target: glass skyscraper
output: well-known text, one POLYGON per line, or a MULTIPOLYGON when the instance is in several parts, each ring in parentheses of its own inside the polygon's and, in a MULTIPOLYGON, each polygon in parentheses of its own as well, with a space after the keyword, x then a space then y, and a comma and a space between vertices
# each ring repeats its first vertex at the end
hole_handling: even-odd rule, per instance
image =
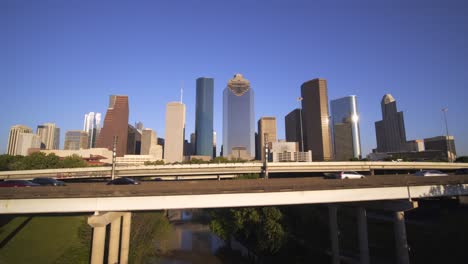
POLYGON ((356 96, 352 95, 331 101, 332 127, 334 142, 335 159, 340 161, 346 161, 352 158, 361 158, 361 148, 359 124, 359 114, 357 108, 357 103, 356 96))
POLYGON ((101 128, 101 113, 88 112, 90 113, 86 114, 85 114, 83 131, 88 132, 88 144, 89 148, 94 148, 96 145, 96 140, 101 128))
POLYGON ((229 80, 228 84, 223 93, 223 156, 227 157, 248 158, 250 159, 255 157, 255 141, 254 98, 254 93, 250 86, 250 82, 244 78, 241 74, 235 74, 233 79, 229 80), (240 157, 241 153, 245 153, 245 157, 240 157))
POLYGON ((196 108, 195 131, 195 155, 208 156, 212 157, 213 153, 213 109, 214 79, 201 77, 196 80, 196 108))

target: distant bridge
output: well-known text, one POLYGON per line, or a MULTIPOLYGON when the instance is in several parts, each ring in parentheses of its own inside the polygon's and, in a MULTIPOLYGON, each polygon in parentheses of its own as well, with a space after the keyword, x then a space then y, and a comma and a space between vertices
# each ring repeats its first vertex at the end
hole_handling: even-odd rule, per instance
MULTIPOLYGON (((448 170, 454 170, 462 168, 468 168, 468 163, 425 162, 283 162, 279 163, 268 163, 268 169, 269 173, 304 173, 311 172, 322 173, 342 171, 349 171, 372 172, 381 170, 390 171, 411 171, 425 169, 448 170)), ((179 176, 196 177, 208 176, 217 177, 223 177, 241 174, 254 173, 262 173, 264 164, 257 162, 249 163, 230 163, 208 164, 190 164, 168 165, 116 167, 116 176, 121 177, 142 177, 146 176, 157 177, 179 176)), ((62 169, 11 171, 0 172, 0 179, 31 179, 35 177, 52 177, 62 179, 85 178, 101 178, 110 177, 111 173, 111 167, 88 167, 84 168, 62 169)))

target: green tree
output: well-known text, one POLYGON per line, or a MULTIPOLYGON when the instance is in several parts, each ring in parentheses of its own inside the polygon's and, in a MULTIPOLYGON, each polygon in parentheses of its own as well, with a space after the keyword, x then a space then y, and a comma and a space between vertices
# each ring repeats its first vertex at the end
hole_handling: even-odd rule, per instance
POLYGON ((0 155, 0 171, 6 171, 13 170, 12 165, 17 162, 18 162, 24 158, 23 156, 14 156, 6 154, 2 155, 0 155))
POLYGON ((282 220, 282 213, 277 207, 260 207, 257 208, 223 209, 215 209, 211 211, 211 218, 210 227, 212 231, 229 244, 231 236, 235 238, 259 255, 270 255, 279 251, 284 244, 286 239, 286 233, 283 227, 282 220))
POLYGON ((468 163, 468 156, 461 156, 457 158, 455 162, 466 163, 468 163))
POLYGON ((86 167, 88 166, 86 162, 79 156, 75 154, 74 155, 66 157, 58 163, 60 164, 59 167, 64 168, 73 168, 86 167))

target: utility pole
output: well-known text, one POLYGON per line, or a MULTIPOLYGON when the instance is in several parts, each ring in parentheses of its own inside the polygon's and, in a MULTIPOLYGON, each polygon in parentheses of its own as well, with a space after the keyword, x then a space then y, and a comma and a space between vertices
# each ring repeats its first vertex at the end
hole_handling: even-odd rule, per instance
POLYGON ((112 159, 112 165, 111 176, 111 180, 113 180, 115 179, 115 175, 116 157, 116 151, 118 136, 114 136, 113 138, 113 142, 112 159))
POLYGON ((268 133, 264 133, 264 149, 265 153, 264 162, 264 178, 267 179, 269 178, 268 167, 268 155, 269 151, 268 144, 268 133))
POLYGON ((446 132, 446 138, 447 156, 447 161, 449 162, 453 162, 452 158, 452 154, 451 145, 449 141, 449 135, 448 124, 446 114, 448 110, 448 108, 443 108, 442 110, 444 117, 446 132))

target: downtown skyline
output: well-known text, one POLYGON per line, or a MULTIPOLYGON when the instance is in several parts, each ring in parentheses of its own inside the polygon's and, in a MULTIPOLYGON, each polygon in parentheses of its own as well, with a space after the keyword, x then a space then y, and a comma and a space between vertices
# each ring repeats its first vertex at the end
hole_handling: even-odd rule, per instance
MULTIPOLYGON (((296 3, 286 7, 280 3, 241 3, 226 9, 214 3, 203 3, 199 8, 193 3, 188 3, 176 11, 171 4, 144 3, 140 5, 116 4, 100 18, 100 11, 106 4, 88 4, 96 9, 86 9, 84 3, 80 12, 75 12, 74 5, 57 7, 50 3, 31 3, 26 7, 13 3, 2 3, 8 12, 0 18, 5 26, 0 29, 11 42, 0 44, 8 54, 0 66, 0 86, 6 89, 0 103, 9 114, 2 114, 0 122, 0 152, 6 152, 9 129, 12 125, 23 124, 33 128, 42 123, 53 122, 61 129, 61 147, 67 130, 81 129, 83 116, 90 111, 105 113, 109 94, 129 95, 130 125, 141 120, 146 127, 154 129, 160 137, 165 137, 165 106, 167 102, 179 100, 182 80, 184 84, 184 103, 187 107, 186 140, 195 129, 195 79, 201 76, 214 77, 214 129, 220 140, 222 134, 222 92, 232 75, 239 72, 248 78, 255 92, 255 123, 261 116, 276 116, 278 139, 285 139, 283 116, 299 106, 296 100, 300 95, 300 84, 315 77, 328 80, 328 101, 355 94, 359 104, 362 153, 366 156, 376 145, 374 122, 381 120, 380 101, 384 94, 391 93, 398 101, 398 110, 404 112, 407 138, 418 139, 446 134, 441 108, 448 107, 449 133, 455 136, 458 155, 468 155, 468 124, 464 120, 468 112, 466 107, 468 59, 466 38, 467 32, 466 4, 453 2, 445 3, 442 10, 436 3, 425 2, 425 7, 408 4, 365 6, 364 11, 347 6, 339 8, 323 5, 318 7, 323 13, 311 18, 306 11, 313 7, 307 3, 296 3), (250 39, 248 46, 237 39, 225 38, 231 30, 250 39), (126 9, 141 14, 140 18, 127 24, 122 23, 128 15, 126 9), (201 18, 191 25, 190 19, 195 19, 192 8, 197 10, 208 9, 201 18), (243 21, 234 20, 236 11, 245 10, 243 21), (318 32, 324 43, 318 43, 311 32, 318 32), (327 14, 332 22, 326 24, 320 22, 327 14), (209 32, 206 39, 195 37, 202 32, 209 32), (91 30, 85 29, 88 22, 97 25, 91 30), (166 28, 159 26, 162 22, 173 23, 166 28), (40 10, 48 12, 49 16, 42 18, 40 10), (159 41, 158 34, 171 38, 159 41), (77 38, 86 40, 82 46, 77 43, 77 38), (30 32, 41 32, 40 37, 30 32)), ((218 154, 221 146, 221 140, 217 141, 218 154)))

